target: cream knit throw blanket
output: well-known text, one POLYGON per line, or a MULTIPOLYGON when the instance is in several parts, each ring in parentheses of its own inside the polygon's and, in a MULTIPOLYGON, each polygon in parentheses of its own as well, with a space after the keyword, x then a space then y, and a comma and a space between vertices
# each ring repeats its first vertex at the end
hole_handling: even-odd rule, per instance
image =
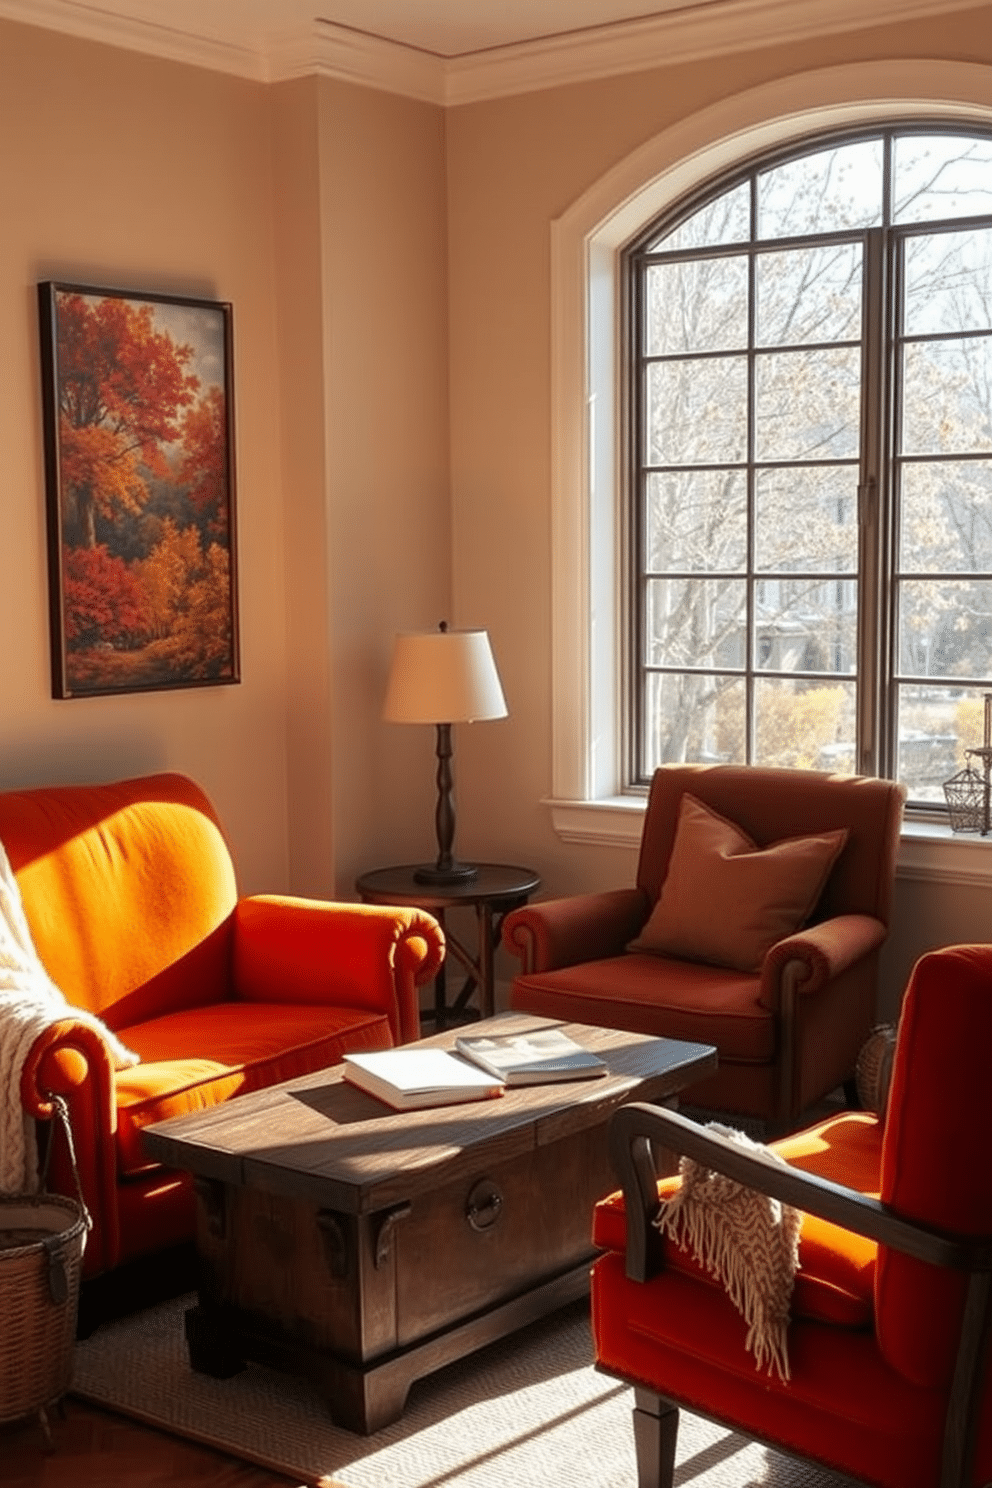
POLYGON ((20 1099, 20 1079, 24 1062, 35 1038, 52 1023, 69 1016, 94 1028, 107 1042, 113 1062, 119 1068, 138 1063, 138 1056, 126 1049, 95 1015, 71 1005, 49 976, 36 952, 25 915, 17 882, 4 849, 0 843, 0 1193, 34 1192, 38 1185, 37 1152, 32 1119, 25 1116, 20 1099))
MULTIPOLYGON (((787 1330, 792 1291, 797 1264, 802 1212, 744 1186, 683 1155, 679 1165, 681 1184, 670 1198, 661 1202, 654 1224, 677 1244, 688 1245, 696 1261, 722 1282, 732 1302, 748 1324, 746 1346, 754 1355, 758 1369, 767 1362, 769 1374, 774 1368, 784 1381, 790 1378, 787 1350, 787 1330)), ((710 1122, 709 1129, 748 1149, 765 1153, 784 1165, 782 1159, 738 1130, 710 1122)))

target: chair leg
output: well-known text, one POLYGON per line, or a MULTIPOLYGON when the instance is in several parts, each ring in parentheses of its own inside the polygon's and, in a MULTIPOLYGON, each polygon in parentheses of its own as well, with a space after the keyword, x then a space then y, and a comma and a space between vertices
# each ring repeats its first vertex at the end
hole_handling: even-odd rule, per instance
POLYGON ((678 1408, 670 1401, 648 1390, 636 1388, 633 1420, 638 1478, 638 1488, 673 1488, 675 1457, 678 1428, 678 1408))

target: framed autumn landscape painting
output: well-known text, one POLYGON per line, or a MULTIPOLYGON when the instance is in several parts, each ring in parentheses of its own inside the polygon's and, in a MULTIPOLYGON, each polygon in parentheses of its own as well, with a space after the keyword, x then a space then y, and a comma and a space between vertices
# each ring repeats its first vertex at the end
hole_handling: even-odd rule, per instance
POLYGON ((239 682, 233 455, 231 306, 223 303, 44 282, 39 285, 49 555, 53 697, 65 698, 239 682))

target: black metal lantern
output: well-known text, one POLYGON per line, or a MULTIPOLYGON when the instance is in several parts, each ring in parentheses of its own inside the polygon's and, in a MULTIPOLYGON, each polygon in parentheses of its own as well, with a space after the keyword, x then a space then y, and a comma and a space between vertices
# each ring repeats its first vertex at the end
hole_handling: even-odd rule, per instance
POLYGON ((965 750, 965 767, 943 784, 951 828, 957 832, 978 832, 982 835, 988 835, 990 828, 990 780, 992 776, 992 694, 984 694, 984 747, 965 750), (983 764, 981 773, 966 762, 971 759, 980 759, 983 764))

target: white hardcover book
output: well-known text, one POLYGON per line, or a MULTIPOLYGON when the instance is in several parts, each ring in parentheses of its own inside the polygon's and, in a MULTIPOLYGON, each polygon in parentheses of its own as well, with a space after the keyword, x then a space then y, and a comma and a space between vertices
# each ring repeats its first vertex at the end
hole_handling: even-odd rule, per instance
POLYGON ((456 1047, 460 1053, 491 1074, 500 1077, 508 1086, 592 1078, 605 1075, 608 1067, 602 1059, 556 1028, 525 1033, 489 1036, 463 1036, 456 1039, 456 1047))
POLYGON ((413 1109, 492 1098, 501 1094, 504 1081, 442 1049, 409 1047, 345 1055, 343 1060, 344 1076, 349 1081, 397 1109, 413 1109))

